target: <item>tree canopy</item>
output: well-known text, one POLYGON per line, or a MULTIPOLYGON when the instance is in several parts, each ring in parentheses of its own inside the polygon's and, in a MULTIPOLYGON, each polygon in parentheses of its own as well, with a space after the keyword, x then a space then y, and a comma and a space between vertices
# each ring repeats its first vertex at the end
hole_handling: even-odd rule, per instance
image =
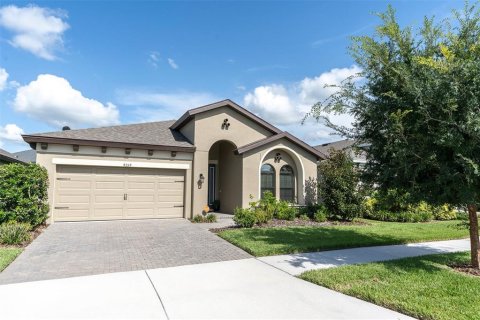
POLYGON ((473 212, 480 201, 480 4, 471 5, 466 3, 463 11, 453 11, 452 17, 438 23, 432 18, 425 18, 422 25, 417 28, 408 27, 402 28, 396 20, 395 11, 391 6, 385 13, 378 14, 382 23, 377 27, 374 35, 354 37, 350 50, 355 61, 363 69, 359 74, 347 79, 338 87, 338 91, 327 99, 316 104, 312 108, 310 116, 325 120, 328 125, 344 135, 357 140, 359 145, 368 149, 364 178, 384 189, 396 188, 408 192, 419 200, 426 200, 435 204, 471 205, 473 212), (356 117, 352 128, 340 127, 328 121, 327 113, 348 113, 356 117))

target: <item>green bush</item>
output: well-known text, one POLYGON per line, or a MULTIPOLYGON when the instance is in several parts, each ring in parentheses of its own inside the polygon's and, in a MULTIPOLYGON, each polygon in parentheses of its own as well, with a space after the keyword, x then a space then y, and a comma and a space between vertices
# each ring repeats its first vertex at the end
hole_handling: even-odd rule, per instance
POLYGON ((421 211, 416 212, 414 211, 408 211, 394 212, 383 210, 377 210, 367 217, 375 220, 395 222, 426 222, 432 220, 433 215, 429 212, 421 211))
POLYGON ((215 214, 213 213, 209 213, 205 216, 198 214, 194 216, 191 220, 194 223, 213 223, 217 221, 217 218, 215 214))
POLYGON ((27 165, 21 164, 8 164, 0 166, 0 223, 12 221, 27 223, 34 227, 45 222, 47 218, 49 209, 47 199, 48 177, 46 169, 36 164, 31 164, 27 165))
POLYGON ((194 216, 191 220, 192 222, 196 223, 200 223, 204 222, 204 217, 202 215, 198 214, 194 216))
POLYGON ((253 211, 255 212, 256 222, 257 224, 261 224, 266 223, 271 220, 271 216, 265 210, 258 208, 257 208, 253 211))
POLYGON ((409 211, 410 202, 410 193, 401 192, 396 189, 389 189, 384 191, 375 192, 373 196, 376 200, 376 205, 378 209, 388 211, 394 212, 409 211))
POLYGON ((344 220, 351 220, 360 214, 362 209, 361 207, 362 197, 358 187, 360 182, 359 175, 351 158, 348 154, 343 151, 336 151, 331 149, 329 158, 321 162, 319 166, 319 192, 323 203, 331 214, 344 220))
POLYGON ((247 228, 251 228, 257 221, 255 210, 254 210, 250 208, 241 208, 237 207, 234 211, 234 215, 233 219, 236 224, 241 227, 247 228))
POLYGON ((277 205, 277 207, 275 213, 276 218, 282 220, 286 220, 291 221, 295 219, 297 211, 295 207, 290 206, 290 203, 286 201, 279 201, 277 205))
POLYGON ((21 244, 30 240, 31 236, 29 232, 31 230, 31 226, 27 223, 18 223, 14 221, 10 221, 0 225, 0 243, 7 245, 21 244))
POLYGON ((210 213, 208 214, 207 214, 205 218, 205 222, 210 223, 218 222, 217 221, 217 217, 214 213, 210 213))
POLYGON ((317 222, 323 222, 327 221, 327 212, 326 208, 322 206, 315 212, 314 216, 314 220, 317 222))
POLYGON ((457 219, 457 211, 449 205, 447 204, 443 204, 445 205, 438 206, 434 208, 433 213, 435 219, 438 220, 452 220, 457 219))
POLYGON ((309 221, 310 219, 308 215, 304 214, 303 214, 299 216, 299 219, 303 221, 309 221))

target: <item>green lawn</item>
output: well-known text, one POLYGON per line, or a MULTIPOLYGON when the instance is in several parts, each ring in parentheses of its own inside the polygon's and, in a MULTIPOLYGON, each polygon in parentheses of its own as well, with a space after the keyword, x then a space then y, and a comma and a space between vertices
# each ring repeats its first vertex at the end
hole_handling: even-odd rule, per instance
POLYGON ((20 248, 0 248, 0 272, 4 270, 22 251, 22 249, 20 248))
POLYGON ((400 312, 421 319, 451 320, 456 319, 480 319, 480 277, 476 277, 457 272, 447 266, 450 262, 469 262, 469 253, 455 253, 451 254, 434 255, 403 259, 377 263, 347 266, 329 269, 309 271, 302 274, 300 278, 332 289, 400 312))
POLYGON ((369 223, 365 225, 345 225, 322 227, 289 227, 267 228, 237 229, 222 231, 219 236, 252 254, 256 256, 263 256, 303 252, 319 251, 346 248, 380 245, 401 244, 405 243, 463 238, 468 236, 468 229, 458 227, 459 221, 438 221, 426 223, 403 223, 363 220, 369 223))

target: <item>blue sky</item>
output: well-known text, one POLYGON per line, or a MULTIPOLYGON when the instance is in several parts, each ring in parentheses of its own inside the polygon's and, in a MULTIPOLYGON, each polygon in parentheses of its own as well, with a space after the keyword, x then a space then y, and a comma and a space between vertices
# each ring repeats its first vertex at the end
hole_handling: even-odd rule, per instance
MULTIPOLYGON (((371 13, 384 11, 390 2, 396 9, 401 25, 419 25, 425 15, 443 18, 449 15, 451 9, 463 7, 463 1, 286 1, 198 2, 122 1, 76 1, 3 2, 0 11, 0 147, 12 151, 28 149, 18 134, 58 130, 66 124, 73 128, 79 128, 178 118, 187 109, 226 98, 230 98, 283 129, 314 145, 340 138, 331 135, 323 125, 312 121, 302 126, 301 119, 312 103, 330 94, 323 84, 334 84, 359 70, 347 52, 351 35, 372 34, 378 19, 371 13)), ((333 120, 346 125, 353 119, 340 115, 333 120)))

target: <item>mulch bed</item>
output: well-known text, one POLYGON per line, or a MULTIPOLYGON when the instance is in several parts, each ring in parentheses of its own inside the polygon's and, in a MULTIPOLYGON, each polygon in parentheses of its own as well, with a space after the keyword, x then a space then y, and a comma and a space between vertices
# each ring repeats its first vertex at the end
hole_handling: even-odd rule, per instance
POLYGON ((459 272, 464 273, 475 276, 480 277, 480 269, 474 268, 469 264, 465 263, 466 264, 452 264, 448 266, 459 272))
MULTIPOLYGON (((311 220, 305 220, 296 218, 296 219, 292 221, 284 220, 273 219, 268 222, 264 224, 258 225, 253 226, 252 229, 270 228, 279 227, 304 226, 317 227, 321 227, 343 225, 368 225, 368 222, 358 221, 334 221, 318 222, 311 220)), ((236 226, 230 226, 228 227, 216 228, 208 229, 214 233, 218 233, 227 230, 238 229, 242 227, 236 226)))

